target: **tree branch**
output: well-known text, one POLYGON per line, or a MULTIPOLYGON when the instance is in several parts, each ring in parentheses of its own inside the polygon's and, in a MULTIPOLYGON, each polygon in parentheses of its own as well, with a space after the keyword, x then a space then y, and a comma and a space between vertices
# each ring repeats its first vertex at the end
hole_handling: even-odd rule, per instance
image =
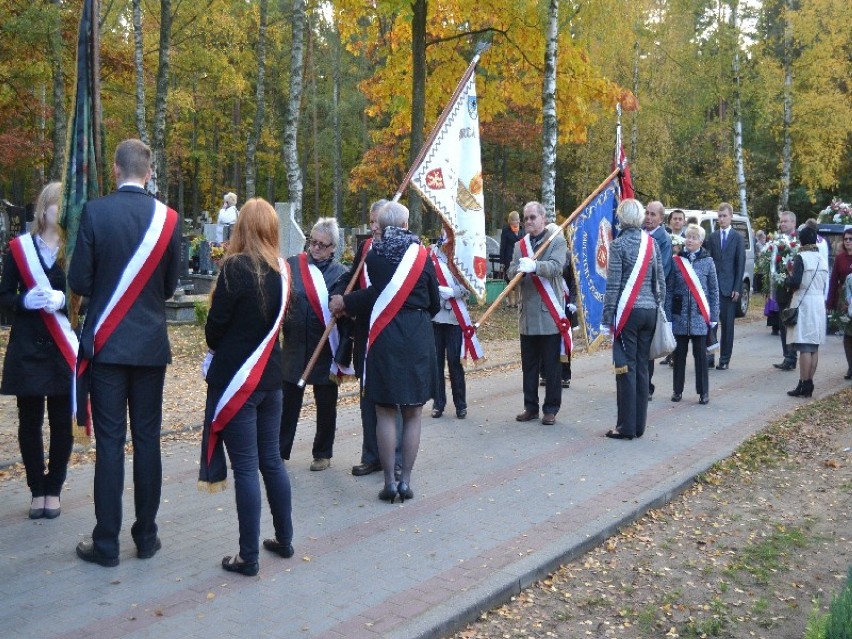
POLYGON ((425 46, 428 47, 432 45, 468 37, 469 36, 479 35, 485 33, 496 33, 507 36, 508 31, 495 28, 496 27, 487 27, 485 28, 464 32, 450 36, 435 39, 427 41, 425 46))

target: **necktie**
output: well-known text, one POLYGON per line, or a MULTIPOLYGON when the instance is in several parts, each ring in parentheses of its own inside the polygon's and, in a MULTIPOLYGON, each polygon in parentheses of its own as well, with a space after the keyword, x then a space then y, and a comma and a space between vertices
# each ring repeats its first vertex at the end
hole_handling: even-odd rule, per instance
POLYGON ((723 251, 724 249, 726 244, 727 234, 727 229, 722 231, 722 236, 721 247, 723 251))

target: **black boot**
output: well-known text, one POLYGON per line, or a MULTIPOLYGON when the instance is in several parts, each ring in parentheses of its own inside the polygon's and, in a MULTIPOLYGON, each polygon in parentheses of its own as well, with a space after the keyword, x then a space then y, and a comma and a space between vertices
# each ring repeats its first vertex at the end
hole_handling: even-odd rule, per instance
POLYGON ((792 390, 787 392, 788 396, 795 397, 803 396, 804 392, 805 381, 800 379, 798 384, 796 388, 792 390))
POLYGON ((803 386, 801 395, 808 398, 812 397, 813 392, 814 388, 814 384, 812 380, 806 380, 803 382, 803 386))

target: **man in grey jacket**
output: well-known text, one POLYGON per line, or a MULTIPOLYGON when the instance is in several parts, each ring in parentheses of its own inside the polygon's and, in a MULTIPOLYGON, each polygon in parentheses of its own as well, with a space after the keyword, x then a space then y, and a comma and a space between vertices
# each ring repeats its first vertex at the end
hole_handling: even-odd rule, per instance
POLYGON ((515 245, 512 262, 508 270, 508 275, 511 279, 519 272, 525 275, 518 285, 520 292, 520 308, 519 319, 521 358, 523 377, 524 411, 515 417, 517 421, 526 422, 539 418, 538 380, 540 372, 546 381, 544 402, 541 407, 543 414, 541 421, 543 425, 553 425, 560 406, 562 394, 560 356, 562 335, 545 299, 536 285, 533 276, 549 281, 551 288, 561 296, 561 276, 567 249, 566 239, 555 223, 548 224, 544 207, 541 203, 533 201, 526 204, 523 210, 523 218, 526 236, 515 245), (538 259, 533 259, 532 255, 549 236, 555 236, 538 259))

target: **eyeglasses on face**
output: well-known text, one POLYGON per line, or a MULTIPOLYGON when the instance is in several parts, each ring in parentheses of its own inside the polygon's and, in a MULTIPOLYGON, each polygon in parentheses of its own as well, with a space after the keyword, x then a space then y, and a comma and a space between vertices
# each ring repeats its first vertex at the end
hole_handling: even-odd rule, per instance
POLYGON ((530 216, 525 215, 523 219, 524 219, 525 223, 527 221, 533 221, 539 218, 538 217, 537 215, 528 215, 530 216))
POLYGON ((333 245, 330 243, 324 243, 313 238, 309 240, 309 245, 314 248, 327 249, 333 245))

